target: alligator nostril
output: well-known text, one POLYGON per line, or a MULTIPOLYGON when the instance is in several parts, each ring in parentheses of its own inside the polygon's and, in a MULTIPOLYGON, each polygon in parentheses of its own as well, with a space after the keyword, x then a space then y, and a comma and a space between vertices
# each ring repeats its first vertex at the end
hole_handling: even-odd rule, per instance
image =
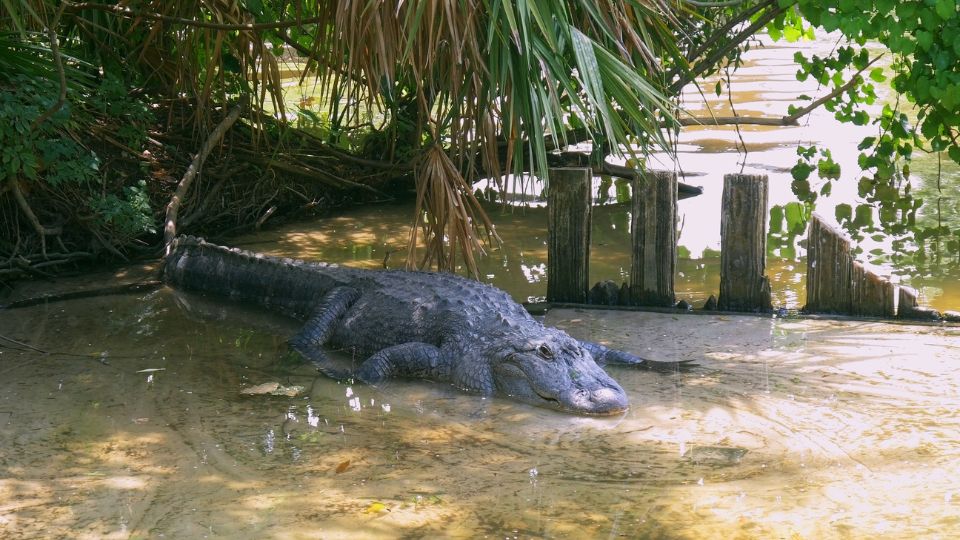
POLYGON ((628 401, 624 393, 611 388, 600 388, 590 393, 590 400, 597 411, 611 411, 609 412, 624 410, 628 407, 628 401))
POLYGON ((616 392, 609 388, 601 388, 596 390, 591 393, 591 401, 602 403, 603 402, 615 401, 619 399, 620 393, 616 392))

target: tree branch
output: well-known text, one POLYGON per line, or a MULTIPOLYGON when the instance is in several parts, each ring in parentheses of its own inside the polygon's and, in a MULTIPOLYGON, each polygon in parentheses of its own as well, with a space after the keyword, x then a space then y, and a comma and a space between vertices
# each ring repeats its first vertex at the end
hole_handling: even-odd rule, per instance
POLYGON ((798 125, 796 120, 786 116, 778 118, 772 117, 750 117, 734 116, 732 117, 690 117, 678 119, 677 123, 682 126, 715 125, 713 126, 728 125, 753 125, 776 126, 793 126, 798 125))
POLYGON ((862 81, 861 74, 878 60, 883 57, 884 53, 882 53, 872 59, 861 69, 846 83, 825 96, 818 99, 809 105, 798 110, 792 114, 784 117, 784 120, 791 120, 795 122, 798 118, 804 116, 824 103, 848 90, 862 81))
POLYGON ((48 228, 42 225, 20 189, 18 182, 16 177, 10 176, 8 183, 9 189, 13 194, 20 208, 39 236, 41 243, 41 252, 46 258, 46 247, 45 236, 59 234, 62 228, 48 228))
POLYGON ((313 51, 302 45, 294 40, 285 32, 277 30, 276 34, 284 43, 295 50, 302 55, 305 56, 326 68, 331 69, 344 76, 348 77, 356 83, 365 87, 367 86, 367 81, 355 74, 349 73, 338 67, 332 65, 313 51))
POLYGON ((166 217, 164 229, 164 237, 165 255, 169 254, 170 245, 176 236, 176 222, 181 203, 185 197, 193 180, 202 166, 206 158, 223 137, 226 132, 239 118, 243 105, 238 103, 216 127, 206 140, 199 153, 195 156, 178 185, 166 208, 166 217))
POLYGON ((828 101, 840 95, 862 81, 862 73, 884 56, 882 53, 872 59, 861 69, 856 72, 848 82, 808 105, 795 111, 794 113, 777 118, 773 117, 690 117, 678 119, 678 123, 682 126, 709 125, 754 125, 777 126, 796 126, 800 118, 807 115, 828 101))
POLYGON ((50 43, 50 48, 58 78, 59 86, 58 100, 48 109, 44 113, 37 117, 31 125, 31 131, 35 131, 39 126, 63 108, 66 102, 67 87, 65 71, 62 56, 59 49, 59 41, 56 29, 66 6, 66 3, 61 4, 54 17, 47 27, 47 32, 50 43))
POLYGON ((678 94, 685 85, 697 78, 717 64, 722 58, 741 44, 744 40, 753 35, 786 9, 770 2, 771 9, 762 15, 748 27, 732 38, 727 43, 715 50, 706 58, 698 62, 688 71, 680 74, 679 78, 669 87, 669 95, 678 94))

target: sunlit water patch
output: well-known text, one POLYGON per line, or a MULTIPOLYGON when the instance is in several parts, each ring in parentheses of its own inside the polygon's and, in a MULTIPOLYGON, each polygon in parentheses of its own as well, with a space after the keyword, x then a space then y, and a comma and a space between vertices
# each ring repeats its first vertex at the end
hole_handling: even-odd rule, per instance
POLYGON ((701 367, 688 372, 664 374, 620 368, 608 369, 630 394, 631 410, 616 418, 570 416, 509 401, 463 393, 447 385, 397 380, 379 387, 334 383, 287 355, 285 340, 298 323, 255 310, 163 290, 148 295, 81 300, 0 313, 4 336, 55 354, 42 354, 27 347, 3 348, 0 358, 0 537, 165 538, 388 538, 402 536, 490 537, 845 538, 955 537, 959 533, 960 415, 960 330, 867 323, 578 311, 551 311, 547 321, 580 336, 657 358, 696 359, 701 367), (305 389, 298 397, 241 394, 244 388, 272 381, 305 389))

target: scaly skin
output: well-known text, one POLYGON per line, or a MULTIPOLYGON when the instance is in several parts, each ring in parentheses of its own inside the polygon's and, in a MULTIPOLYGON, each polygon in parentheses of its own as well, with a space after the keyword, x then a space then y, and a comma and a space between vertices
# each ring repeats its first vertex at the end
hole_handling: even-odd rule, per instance
POLYGON ((655 363, 593 343, 577 341, 561 330, 541 325, 506 293, 487 284, 444 273, 364 270, 272 257, 214 245, 193 237, 177 238, 164 264, 164 279, 174 286, 254 303, 307 321, 303 329, 289 341, 292 348, 316 364, 321 372, 338 379, 356 378, 372 385, 395 377, 419 378, 445 382, 485 395, 501 394, 536 405, 582 414, 616 414, 629 408, 626 393, 600 366, 608 362, 671 368, 677 363, 655 363), (367 360, 351 373, 334 367, 323 352, 324 345, 347 350, 367 360))

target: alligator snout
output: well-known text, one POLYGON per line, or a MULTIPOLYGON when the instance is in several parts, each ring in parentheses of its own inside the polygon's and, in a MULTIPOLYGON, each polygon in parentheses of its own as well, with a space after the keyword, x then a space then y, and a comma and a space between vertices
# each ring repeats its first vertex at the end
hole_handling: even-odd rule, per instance
POLYGON ((617 414, 626 411, 629 406, 629 401, 625 392, 618 386, 614 387, 602 387, 591 390, 581 388, 573 391, 569 401, 572 409, 586 414, 607 415, 617 414))

